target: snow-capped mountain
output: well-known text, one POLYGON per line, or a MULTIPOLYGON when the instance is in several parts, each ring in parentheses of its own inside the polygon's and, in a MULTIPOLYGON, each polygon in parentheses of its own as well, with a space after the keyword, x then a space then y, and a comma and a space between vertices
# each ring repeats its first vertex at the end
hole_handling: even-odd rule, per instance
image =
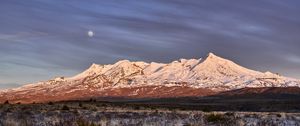
POLYGON ((34 84, 30 84, 14 89, 4 90, 0 92, 0 101, 7 100, 25 102, 29 102, 36 101, 38 102, 47 101, 43 98, 54 100, 79 99, 86 97, 106 97, 110 96, 127 97, 155 97, 178 96, 198 96, 210 94, 214 92, 224 91, 249 87, 283 87, 300 86, 300 81, 295 79, 285 77, 269 72, 264 73, 248 69, 238 65, 231 61, 217 56, 210 52, 205 59, 181 59, 167 64, 159 63, 131 62, 127 60, 120 61, 114 64, 104 65, 93 64, 85 71, 73 77, 68 78, 62 77, 56 78, 52 80, 40 82, 34 84))

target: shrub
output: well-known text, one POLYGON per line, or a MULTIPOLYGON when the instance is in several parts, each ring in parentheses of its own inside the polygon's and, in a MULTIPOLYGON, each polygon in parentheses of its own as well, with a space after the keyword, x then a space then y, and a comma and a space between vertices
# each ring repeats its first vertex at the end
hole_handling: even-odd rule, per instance
POLYGON ((211 114, 206 117, 207 122, 211 122, 218 123, 224 122, 226 120, 223 115, 219 114, 211 114))
POLYGON ((80 119, 81 120, 77 120, 76 122, 78 126, 89 126, 89 123, 87 121, 80 119))
POLYGON ((234 116, 234 113, 232 112, 227 112, 226 111, 225 116, 234 116))
POLYGON ((11 112, 13 111, 9 108, 8 108, 3 111, 5 112, 11 112))
POLYGON ((49 102, 48 105, 53 105, 54 103, 53 102, 49 102))
POLYGON ((275 115, 279 118, 281 117, 281 114, 279 113, 275 115))
POLYGON ((3 103, 5 104, 9 104, 9 101, 7 100, 3 103))
POLYGON ((90 125, 91 126, 95 126, 97 125, 92 122, 90 125))
POLYGON ((93 111, 97 111, 99 109, 95 108, 90 109, 93 111))
POLYGON ((70 110, 68 106, 66 105, 65 104, 62 108, 62 110, 70 110))
POLYGON ((142 109, 138 106, 134 106, 134 110, 139 110, 142 109))
POLYGON ((90 102, 96 102, 96 99, 91 98, 89 101, 90 102))
POLYGON ((186 123, 184 123, 183 126, 192 126, 192 124, 186 123))

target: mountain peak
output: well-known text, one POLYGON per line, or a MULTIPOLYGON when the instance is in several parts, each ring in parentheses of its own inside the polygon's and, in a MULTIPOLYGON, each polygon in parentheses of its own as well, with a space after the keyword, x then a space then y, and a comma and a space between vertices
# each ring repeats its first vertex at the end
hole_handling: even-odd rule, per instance
POLYGON ((203 61, 206 62, 224 62, 228 61, 228 60, 218 56, 213 53, 210 52, 207 56, 205 60, 203 61))
POLYGON ((209 54, 208 52, 207 59, 213 59, 211 58, 216 59, 225 59, 221 57, 216 55, 217 54, 215 54, 211 52, 209 54))
POLYGON ((90 67, 91 68, 96 68, 100 66, 100 65, 93 63, 92 64, 90 67))
POLYGON ((208 57, 217 57, 214 53, 210 52, 208 53, 208 57))
MULTIPOLYGON (((214 77, 218 75, 218 76, 222 76, 225 78, 230 77, 228 76, 233 77, 233 76, 237 77, 241 76, 246 75, 252 76, 261 75, 261 73, 257 71, 251 70, 239 65, 232 61, 218 56, 212 53, 209 53, 205 60, 196 67, 195 68, 196 71, 198 71, 198 74, 203 75, 214 77), (225 75, 227 76, 224 76, 225 75)), ((215 80, 220 80, 218 79, 217 79, 215 80)))
POLYGON ((92 65, 86 70, 93 71, 98 71, 103 68, 103 65, 92 63, 92 65))
POLYGON ((127 64, 132 63, 128 60, 121 60, 115 63, 116 64, 125 64, 123 63, 127 64))

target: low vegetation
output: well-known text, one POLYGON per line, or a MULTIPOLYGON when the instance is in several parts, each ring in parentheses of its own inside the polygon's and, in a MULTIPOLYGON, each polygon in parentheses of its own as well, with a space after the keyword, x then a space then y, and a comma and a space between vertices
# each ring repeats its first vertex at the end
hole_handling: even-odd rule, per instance
POLYGON ((253 124, 262 125, 283 124, 300 125, 300 114, 272 112, 271 113, 243 112, 218 112, 212 111, 206 112, 194 110, 189 110, 192 108, 186 108, 174 105, 173 108, 163 104, 157 105, 132 103, 104 102, 92 100, 90 101, 57 102, 42 104, 37 103, 35 104, 0 104, 0 126, 37 125, 62 125, 81 126, 130 125, 184 125, 188 126, 211 125, 221 125, 219 126, 253 124))

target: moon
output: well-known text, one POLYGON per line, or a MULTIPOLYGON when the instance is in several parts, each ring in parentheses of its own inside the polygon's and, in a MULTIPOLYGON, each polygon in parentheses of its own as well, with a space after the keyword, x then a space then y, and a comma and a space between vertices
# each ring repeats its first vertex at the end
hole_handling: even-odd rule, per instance
POLYGON ((93 37, 94 36, 94 32, 90 30, 89 30, 87 34, 88 34, 89 37, 93 37))

